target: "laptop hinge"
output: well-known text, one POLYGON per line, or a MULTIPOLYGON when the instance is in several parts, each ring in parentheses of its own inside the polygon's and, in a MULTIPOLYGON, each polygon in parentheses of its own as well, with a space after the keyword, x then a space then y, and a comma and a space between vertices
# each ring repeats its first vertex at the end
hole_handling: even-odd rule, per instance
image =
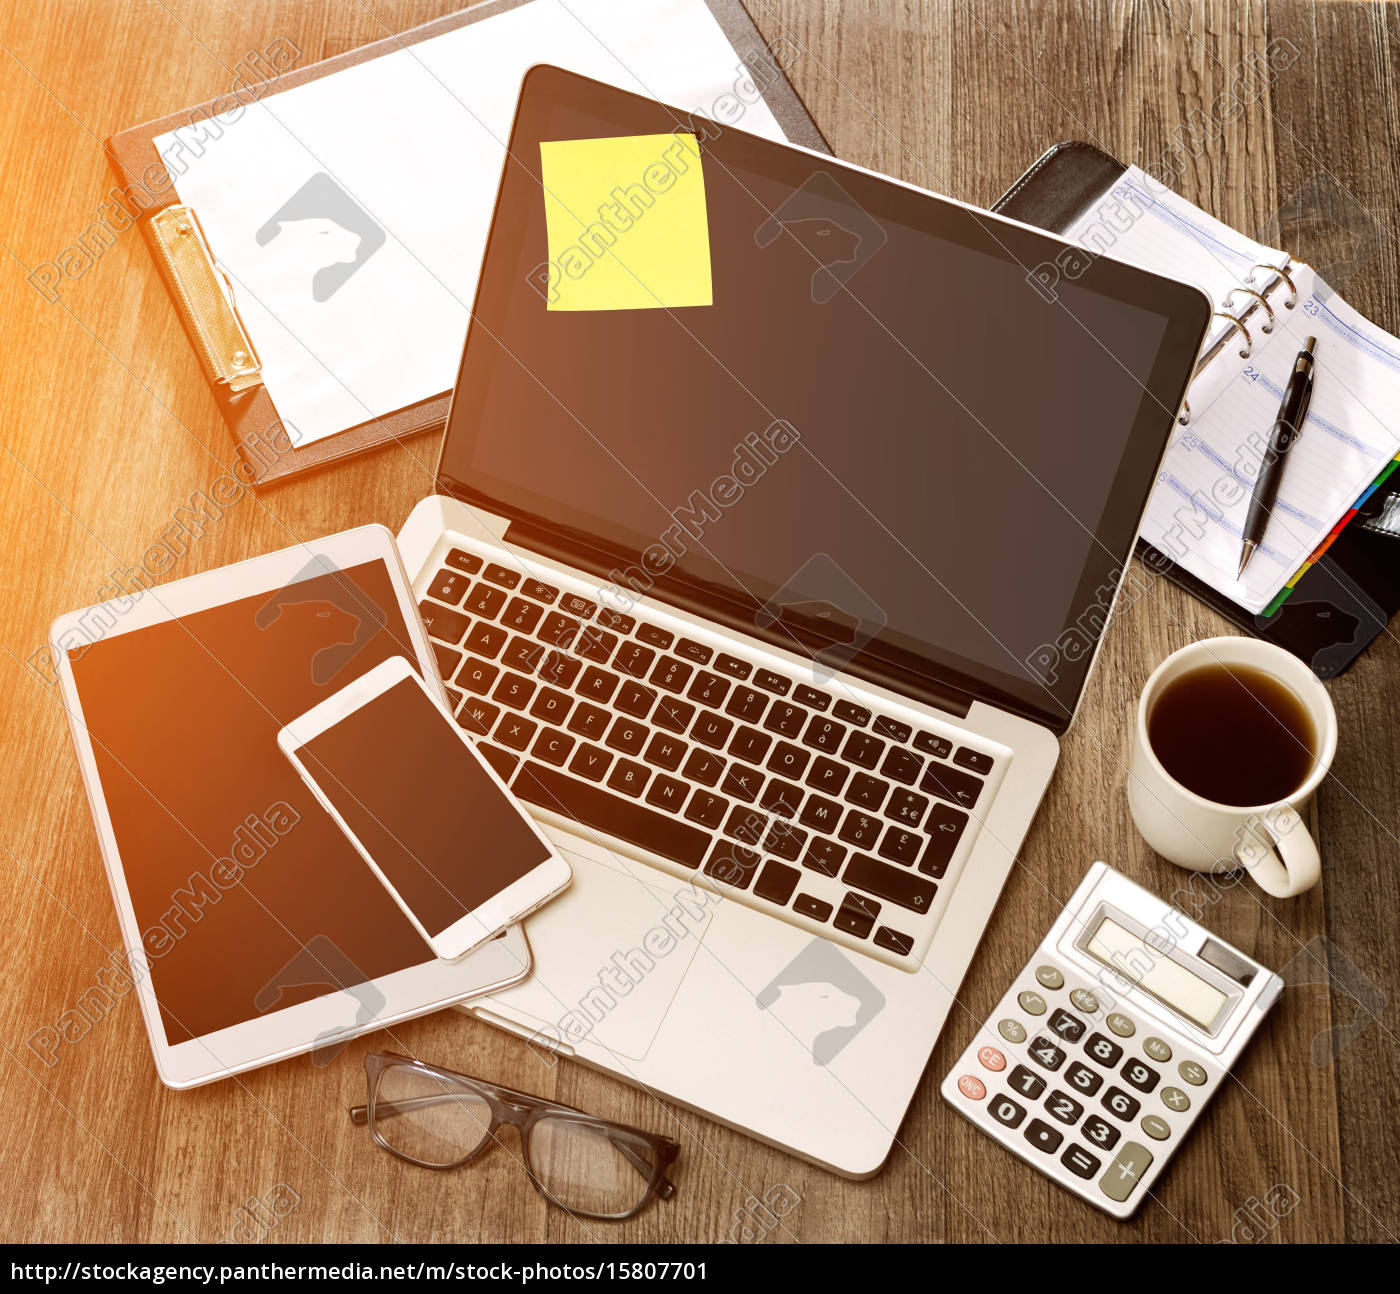
MULTIPOLYGON (((901 670, 868 658, 859 657, 841 664, 839 671, 889 689, 960 718, 967 718, 974 698, 970 693, 917 673, 901 670)), ((779 626, 766 630, 735 606, 726 606, 722 601, 703 598, 679 584, 660 580, 646 596, 783 649, 793 650, 792 634, 779 626)), ((590 573, 611 586, 611 573, 616 561, 574 540, 565 541, 543 529, 512 521, 504 537, 513 545, 520 545, 561 563, 590 573)))

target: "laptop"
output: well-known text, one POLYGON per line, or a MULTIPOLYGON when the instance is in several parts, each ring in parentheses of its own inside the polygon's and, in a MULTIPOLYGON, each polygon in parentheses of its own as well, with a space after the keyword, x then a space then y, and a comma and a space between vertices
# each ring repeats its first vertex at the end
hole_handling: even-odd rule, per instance
POLYGON ((848 1177, 871 1176, 884 1164, 1004 883, 1036 861, 1018 855, 1081 694, 1210 315, 1204 293, 1137 268, 1081 254, 1067 273, 1065 243, 1009 220, 545 65, 525 77, 432 496, 417 504, 397 537, 456 716, 571 862, 575 886, 527 923, 537 963, 531 980, 464 1008, 527 1039, 544 1063, 575 1059, 848 1177), (1059 267, 1053 293, 1036 266, 1059 267))

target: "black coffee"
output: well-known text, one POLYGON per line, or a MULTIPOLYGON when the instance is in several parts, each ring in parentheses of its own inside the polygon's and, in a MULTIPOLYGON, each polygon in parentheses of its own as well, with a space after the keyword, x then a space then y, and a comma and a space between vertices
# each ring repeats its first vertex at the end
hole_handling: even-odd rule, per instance
POLYGON ((1290 689, 1262 671, 1240 666, 1209 665, 1192 670, 1165 686, 1148 715, 1148 736, 1153 751, 1173 779, 1205 799, 1233 806, 1257 806, 1284 799, 1299 788, 1312 771, 1317 737, 1309 712, 1290 689))

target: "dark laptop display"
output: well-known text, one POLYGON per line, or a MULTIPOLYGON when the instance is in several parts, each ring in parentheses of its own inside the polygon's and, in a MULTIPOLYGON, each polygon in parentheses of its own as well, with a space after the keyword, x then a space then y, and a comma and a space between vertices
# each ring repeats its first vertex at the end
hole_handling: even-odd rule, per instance
MULTIPOLYGON (((1201 292, 1105 259, 1047 294, 1030 272, 1063 251, 1059 242, 991 217, 552 68, 537 68, 526 78, 439 471, 441 489, 507 517, 592 571, 621 610, 644 591, 675 599, 740 628, 915 693, 953 687, 1064 729, 1083 685, 1092 651, 1046 665, 1047 649, 1069 629, 1096 641, 1210 314, 1201 292), (687 154, 672 152, 667 166, 691 184, 686 206, 665 203, 665 174, 647 168, 609 193, 612 208, 571 213, 592 232, 562 250, 548 229, 541 144, 682 132, 696 136, 708 243, 709 303, 606 306, 602 269, 588 259, 627 245, 628 222, 694 218, 694 175, 682 176, 687 154), (557 308, 560 289, 585 302, 578 285, 600 289, 593 308, 557 308)), ((692 300, 705 267, 680 266, 681 299, 692 300)))

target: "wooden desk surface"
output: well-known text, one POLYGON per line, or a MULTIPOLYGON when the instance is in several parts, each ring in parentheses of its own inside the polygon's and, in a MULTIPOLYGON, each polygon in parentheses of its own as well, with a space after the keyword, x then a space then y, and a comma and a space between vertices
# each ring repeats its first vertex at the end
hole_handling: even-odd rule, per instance
MULTIPOLYGON (((1123 797, 1128 714, 1146 674, 1169 650, 1227 627, 1175 588, 1160 584, 1113 625, 1053 785, 977 957, 885 1171, 869 1183, 848 1183, 570 1063, 547 1072, 516 1039, 447 1014, 402 1029, 417 1054, 674 1134, 684 1142, 676 1198, 626 1225, 583 1227, 539 1201, 512 1156, 497 1152, 472 1170, 441 1176, 396 1163, 347 1126, 343 1108, 361 1094, 364 1039, 327 1069, 299 1059, 187 1094, 157 1083, 135 1001, 128 996, 47 1067, 25 1042, 78 1001, 118 943, 118 932, 63 715, 55 695, 24 666, 55 615, 91 601, 171 526, 174 512, 227 469, 232 445, 139 235, 126 232, 52 303, 25 282, 95 221, 112 185, 100 141, 116 130, 226 90, 240 61, 281 35, 314 61, 450 11, 452 0, 378 0, 317 5, 114 0, 82 7, 41 0, 0 18, 0 171, 7 179, 0 280, 0 469, 3 749, 0 765, 0 893, 9 916, 4 944, 0 1226, 12 1238, 181 1241, 231 1236, 249 1199, 299 1199, 272 1239, 646 1240, 725 1239, 746 1199, 781 1183, 802 1199, 769 1241, 1108 1240, 1215 1241, 1232 1235, 1290 1241, 1393 1240, 1400 1231, 1396 980, 1400 642, 1389 632, 1332 689, 1343 731, 1335 772, 1320 795, 1324 885, 1284 903, 1230 893, 1206 919, 1273 968, 1330 947, 1339 983, 1292 988, 1139 1215, 1122 1227, 1048 1184, 962 1123, 937 1097, 937 1082, 1095 857, 1160 890, 1177 878, 1133 833, 1123 797), (1320 1035, 1357 1019, 1357 996, 1379 993, 1379 1016, 1318 1065, 1309 1056, 1320 1035), (1257 1206, 1297 1196, 1273 1221, 1257 1206)), ((989 0, 746 0, 766 38, 797 47, 793 81, 839 156, 972 201, 989 202, 1049 143, 1076 136, 1146 164, 1181 130, 1198 130, 1242 63, 1286 38, 1299 56, 1256 100, 1215 121, 1180 184, 1186 195, 1244 231, 1259 230, 1298 193, 1285 245, 1314 264, 1360 257, 1344 287, 1349 300, 1390 330, 1400 330, 1400 259, 1392 230, 1400 188, 1400 11, 1343 3, 994 3, 989 0), (1351 217, 1328 215, 1326 194, 1352 195, 1351 217)), ((398 525, 431 483, 431 436, 240 501, 192 543, 170 576, 192 573, 366 521, 398 525)))

